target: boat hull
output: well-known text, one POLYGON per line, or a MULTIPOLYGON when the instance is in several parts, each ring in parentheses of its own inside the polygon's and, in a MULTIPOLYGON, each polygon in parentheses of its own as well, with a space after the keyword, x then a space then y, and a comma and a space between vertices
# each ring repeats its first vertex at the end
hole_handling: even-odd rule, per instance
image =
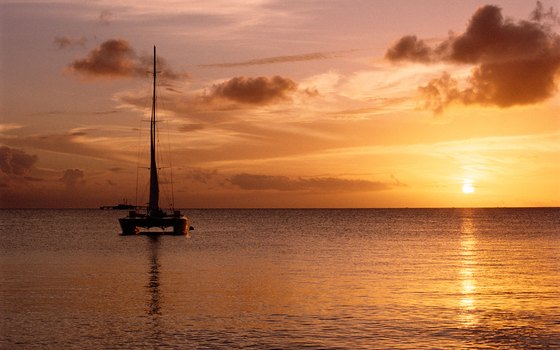
POLYGON ((161 217, 147 216, 143 216, 139 217, 135 216, 128 216, 119 220, 123 235, 132 235, 139 234, 143 228, 144 229, 158 228, 162 229, 161 234, 184 235, 188 233, 190 227, 188 218, 184 216, 165 216, 161 217), (164 230, 167 228, 172 228, 173 230, 169 232, 164 230))

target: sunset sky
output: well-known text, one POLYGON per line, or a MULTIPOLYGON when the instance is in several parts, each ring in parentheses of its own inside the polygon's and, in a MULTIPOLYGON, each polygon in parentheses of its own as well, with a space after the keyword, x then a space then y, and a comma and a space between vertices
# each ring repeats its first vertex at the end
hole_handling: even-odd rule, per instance
MULTIPOLYGON (((184 208, 227 207, 433 207, 560 206, 560 5, 559 1, 389 0, 351 1, 283 0, 130 1, 0 0, 0 105, 0 207, 92 207, 120 203, 123 198, 143 204, 147 201, 148 138, 152 49, 157 45, 159 73, 160 163, 163 182, 173 181, 175 206, 184 208)), ((160 203, 171 202, 168 186, 160 203)))

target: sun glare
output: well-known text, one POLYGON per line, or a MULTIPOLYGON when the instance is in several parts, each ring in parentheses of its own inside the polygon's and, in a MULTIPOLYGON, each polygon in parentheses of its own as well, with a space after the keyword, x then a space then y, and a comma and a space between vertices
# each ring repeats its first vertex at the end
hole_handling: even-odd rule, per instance
POLYGON ((474 187, 472 182, 468 181, 465 181, 463 184, 462 188, 462 192, 466 194, 470 194, 475 192, 475 187, 474 187))

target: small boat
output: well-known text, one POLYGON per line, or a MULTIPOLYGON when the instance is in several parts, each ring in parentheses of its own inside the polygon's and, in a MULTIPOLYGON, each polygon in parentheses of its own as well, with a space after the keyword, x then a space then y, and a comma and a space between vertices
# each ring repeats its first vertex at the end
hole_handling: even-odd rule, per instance
POLYGON ((100 206, 100 209, 103 210, 135 210, 141 208, 134 205, 128 203, 126 199, 124 199, 123 202, 116 205, 112 205, 100 206))
POLYGON ((171 234, 178 235, 184 235, 188 233, 190 229, 189 220, 187 216, 183 215, 180 211, 172 209, 170 214, 159 207, 159 189, 158 170, 156 160, 156 77, 157 73, 156 64, 156 48, 154 45, 153 80, 153 86, 152 105, 150 123, 150 179, 149 202, 145 212, 138 212, 134 210, 129 211, 128 216, 120 219, 119 220, 123 235, 128 235, 139 234, 141 229, 162 228, 161 234, 167 233, 165 228, 172 228, 171 234))

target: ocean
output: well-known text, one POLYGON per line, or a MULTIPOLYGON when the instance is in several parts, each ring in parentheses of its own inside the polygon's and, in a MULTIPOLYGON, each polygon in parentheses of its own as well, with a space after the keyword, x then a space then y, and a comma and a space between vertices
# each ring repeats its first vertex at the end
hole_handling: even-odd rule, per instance
POLYGON ((239 349, 560 349, 560 208, 496 209, 211 209, 186 210, 195 228, 188 236, 121 236, 117 219, 126 212, 93 210, 0 210, 1 283, 0 288, 0 349, 127 349, 132 348, 239 349))

